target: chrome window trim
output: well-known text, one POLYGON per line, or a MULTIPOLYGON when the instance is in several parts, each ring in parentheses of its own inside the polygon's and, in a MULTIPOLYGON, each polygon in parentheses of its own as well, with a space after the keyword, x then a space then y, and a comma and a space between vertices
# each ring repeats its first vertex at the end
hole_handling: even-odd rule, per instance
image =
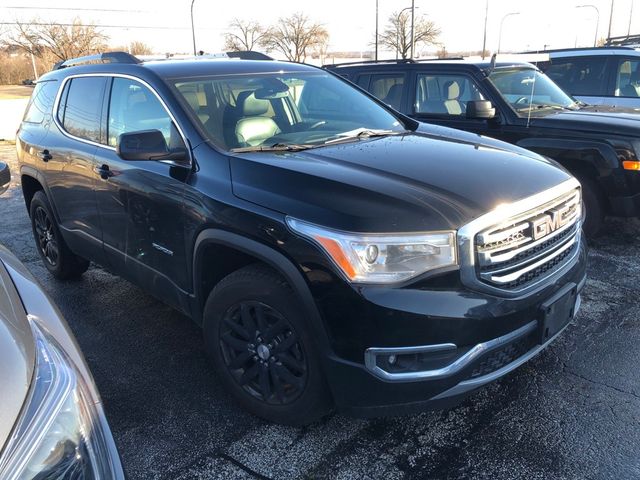
POLYGON ((538 327, 538 320, 533 320, 525 325, 504 335, 476 345, 463 355, 447 366, 438 369, 406 372, 391 373, 378 366, 376 362, 376 357, 382 355, 426 353, 457 349, 456 345, 451 343, 409 347, 384 348, 372 347, 365 350, 365 366, 370 373, 388 382, 412 382, 426 380, 434 380, 449 377, 461 371, 475 361, 481 356, 493 350, 529 334, 538 327))
MULTIPOLYGON (((54 123, 63 134, 69 138, 78 141, 115 152, 116 148, 109 145, 96 142, 73 135, 66 130, 59 120, 58 115, 59 104, 67 82, 75 78, 90 77, 121 78, 137 81, 154 94, 175 125, 178 132, 182 139, 189 156, 189 163, 193 162, 192 154, 184 132, 182 128, 162 98, 152 86, 144 80, 134 75, 117 73, 81 73, 67 76, 62 81, 55 100, 52 113, 54 123)), ((164 161, 160 160, 159 162, 180 166, 180 164, 170 160, 164 161)))
POLYGON ((571 178, 558 185, 539 193, 509 204, 499 206, 492 211, 479 217, 458 230, 458 256, 460 268, 461 283, 474 290, 488 293, 498 296, 512 298, 523 296, 540 289, 557 279, 575 265, 580 252, 581 230, 577 232, 575 237, 578 247, 575 251, 557 271, 521 289, 515 290, 508 290, 488 285, 480 281, 476 272, 475 245, 474 239, 477 234, 486 229, 504 222, 511 218, 517 217, 537 208, 567 194, 572 190, 581 189, 581 185, 576 178, 571 178))

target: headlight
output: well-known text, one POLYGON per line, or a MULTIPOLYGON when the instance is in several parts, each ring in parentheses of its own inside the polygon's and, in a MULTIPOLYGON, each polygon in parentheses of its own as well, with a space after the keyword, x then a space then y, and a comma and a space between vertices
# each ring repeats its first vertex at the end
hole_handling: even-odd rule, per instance
POLYGON ((63 350, 52 337, 41 328, 35 320, 31 320, 36 346, 36 367, 28 399, 0 461, 0 477, 4 480, 31 479, 118 479, 123 477, 119 459, 109 433, 105 434, 106 423, 101 413, 93 403, 88 387, 63 350))
POLYGON ((343 232, 329 229, 288 217, 287 224, 293 231, 310 239, 320 246, 349 280, 355 283, 394 283, 406 280, 431 270, 449 266, 457 265, 456 236, 454 231, 419 233, 391 234, 360 234, 343 232))

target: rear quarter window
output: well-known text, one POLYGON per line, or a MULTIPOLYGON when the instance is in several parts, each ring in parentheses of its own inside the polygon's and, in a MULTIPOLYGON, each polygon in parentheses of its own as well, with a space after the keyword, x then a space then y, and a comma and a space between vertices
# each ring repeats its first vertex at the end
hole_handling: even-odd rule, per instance
POLYGON ((37 82, 28 105, 26 109, 23 121, 29 123, 38 124, 43 122, 45 118, 51 111, 59 85, 59 81, 51 81, 37 82))

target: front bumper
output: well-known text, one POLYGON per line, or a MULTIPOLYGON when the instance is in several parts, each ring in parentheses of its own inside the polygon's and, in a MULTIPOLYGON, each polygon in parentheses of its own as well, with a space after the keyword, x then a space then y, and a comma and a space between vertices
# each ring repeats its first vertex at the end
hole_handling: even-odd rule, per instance
MULTIPOLYGON (((579 306, 579 296, 586 279, 586 249, 582 243, 577 261, 565 274, 537 293, 521 298, 500 298, 467 290, 389 289, 364 289, 360 291, 361 303, 349 298, 352 342, 344 343, 344 337, 335 334, 344 329, 347 319, 327 318, 336 353, 331 355, 327 363, 327 374, 338 409, 350 414, 363 417, 406 414, 454 405, 472 391, 507 374, 540 352, 559 336, 566 326, 551 337, 541 342, 541 306, 560 291, 573 290, 576 296, 575 312, 579 306), (434 347, 423 363, 432 367, 398 374, 379 368, 375 356, 407 353, 425 347, 434 347)), ((331 298, 334 312, 336 299, 331 298)))

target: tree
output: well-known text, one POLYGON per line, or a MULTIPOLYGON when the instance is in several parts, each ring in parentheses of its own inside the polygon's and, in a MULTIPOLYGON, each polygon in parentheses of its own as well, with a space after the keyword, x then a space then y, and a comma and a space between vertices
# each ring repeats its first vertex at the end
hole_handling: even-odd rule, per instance
POLYGON ((7 36, 3 43, 8 46, 15 46, 41 59, 52 58, 57 61, 61 61, 98 52, 105 49, 107 36, 100 32, 95 25, 84 25, 79 19, 75 19, 72 24, 60 24, 53 22, 47 23, 35 19, 26 23, 16 22, 15 27, 7 36))
POLYGON ((225 42, 224 47, 225 51, 250 51, 255 49, 263 40, 267 29, 255 21, 244 21, 235 17, 229 26, 232 31, 224 35, 225 42))
POLYGON ((288 60, 298 62, 306 60, 308 51, 319 48, 328 43, 329 34, 322 24, 312 23, 307 16, 302 13, 296 13, 288 17, 284 17, 279 19, 276 25, 269 28, 261 41, 261 45, 269 51, 277 51, 285 55, 288 60))
MULTIPOLYGON (((396 52, 404 59, 409 57, 411 50, 411 14, 407 11, 394 12, 389 18, 388 23, 385 29, 379 37, 379 43, 396 52)), ((426 20, 423 16, 414 17, 415 43, 416 47, 422 45, 437 44, 437 38, 441 32, 432 21, 426 20)), ((418 49, 414 47, 414 52, 418 49)))
POLYGON ((140 41, 132 41, 129 46, 129 52, 133 55, 150 55, 154 53, 151 47, 145 43, 140 41))

